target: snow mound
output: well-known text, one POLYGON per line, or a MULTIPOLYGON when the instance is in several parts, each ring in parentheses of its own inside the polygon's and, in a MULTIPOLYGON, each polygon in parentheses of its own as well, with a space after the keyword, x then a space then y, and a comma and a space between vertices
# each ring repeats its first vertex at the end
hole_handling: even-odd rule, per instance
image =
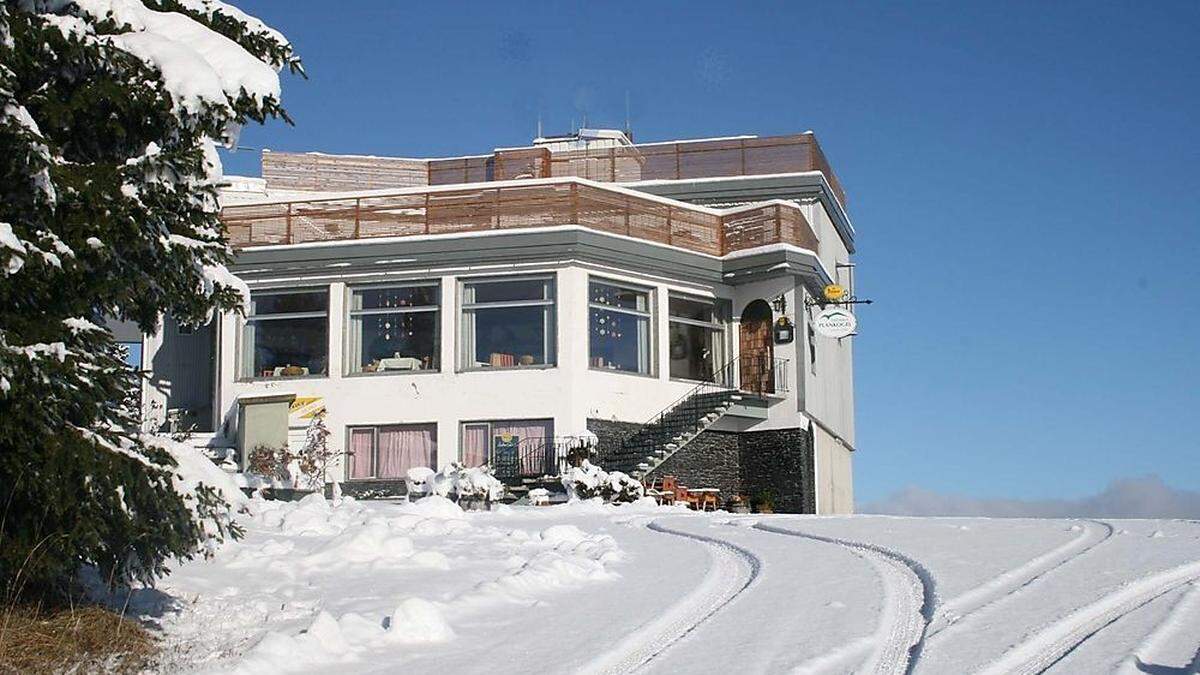
POLYGON ((400 603, 392 614, 387 630, 389 638, 404 643, 428 643, 445 642, 454 638, 455 634, 446 620, 439 606, 427 600, 419 598, 408 598, 400 603))
POLYGON ((404 504, 399 507, 403 513, 430 518, 435 518, 447 520, 466 520, 466 514, 461 507, 446 497, 435 494, 423 498, 418 501, 404 504))

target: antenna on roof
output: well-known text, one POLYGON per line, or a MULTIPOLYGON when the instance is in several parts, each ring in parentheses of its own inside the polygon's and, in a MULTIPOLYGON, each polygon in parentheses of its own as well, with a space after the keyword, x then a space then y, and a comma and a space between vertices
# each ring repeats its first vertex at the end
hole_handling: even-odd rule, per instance
POLYGON ((627 139, 631 142, 633 141, 633 135, 631 126, 630 105, 630 95, 629 90, 626 90, 625 95, 625 134, 627 139))
POLYGON ((543 138, 543 130, 542 117, 539 111, 537 118, 536 138, 540 139, 543 138))
POLYGON ((582 127, 580 128, 588 128, 587 114, 585 110, 582 115, 582 127))

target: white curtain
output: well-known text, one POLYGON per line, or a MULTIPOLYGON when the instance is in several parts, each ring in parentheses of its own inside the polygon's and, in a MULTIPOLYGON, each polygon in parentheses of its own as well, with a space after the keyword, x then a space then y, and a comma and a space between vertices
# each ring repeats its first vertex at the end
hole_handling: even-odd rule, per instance
POLYGON ((371 478, 374 474, 373 465, 374 429, 352 429, 350 433, 350 450, 351 454, 348 459, 349 464, 348 479, 371 478))
POLYGON ((432 425, 409 425, 403 426, 380 427, 378 433, 378 452, 379 464, 376 476, 382 478, 403 478, 409 469, 419 467, 434 468, 436 448, 436 427, 432 425))
POLYGON ((468 467, 480 466, 487 463, 490 445, 490 424, 468 424, 463 426, 463 445, 461 453, 461 462, 468 467))

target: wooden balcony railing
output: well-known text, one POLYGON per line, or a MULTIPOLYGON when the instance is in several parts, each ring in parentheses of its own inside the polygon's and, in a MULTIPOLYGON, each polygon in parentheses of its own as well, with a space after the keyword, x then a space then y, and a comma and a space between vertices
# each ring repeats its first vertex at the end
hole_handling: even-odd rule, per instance
POLYGON ((720 210, 657 198, 573 178, 515 182, 492 186, 480 185, 459 189, 415 188, 388 194, 371 193, 352 197, 226 206, 221 213, 232 245, 237 248, 322 241, 447 234, 577 224, 589 228, 716 255, 774 243, 787 243, 817 251, 817 237, 798 206, 780 201, 720 210))

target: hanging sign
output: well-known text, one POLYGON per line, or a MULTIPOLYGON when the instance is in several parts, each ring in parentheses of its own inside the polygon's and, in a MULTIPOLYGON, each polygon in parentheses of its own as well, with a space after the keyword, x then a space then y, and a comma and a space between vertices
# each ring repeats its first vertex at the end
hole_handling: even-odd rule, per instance
POLYGON ((816 332, 826 337, 840 339, 848 336, 854 333, 857 327, 856 317, 849 311, 840 307, 830 307, 820 312, 813 320, 813 326, 816 332))
POLYGON ((836 302, 842 300, 846 294, 846 290, 843 286, 836 284, 829 284, 824 287, 823 294, 826 299, 831 302, 836 302))

